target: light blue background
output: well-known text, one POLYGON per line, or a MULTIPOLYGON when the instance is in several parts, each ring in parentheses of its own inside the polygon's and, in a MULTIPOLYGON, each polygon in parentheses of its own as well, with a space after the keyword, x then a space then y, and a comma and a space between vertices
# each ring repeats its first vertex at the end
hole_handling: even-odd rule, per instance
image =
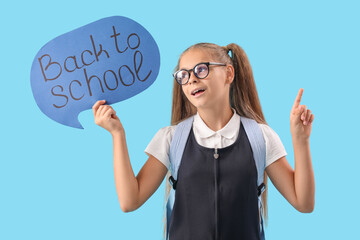
POLYGON ((265 117, 269 124, 279 135, 288 153, 287 159, 294 168, 294 158, 290 131, 289 114, 299 88, 304 88, 302 103, 307 105, 315 115, 310 143, 316 183, 316 201, 314 213, 308 214, 298 213, 269 183, 269 224, 266 230, 267 239, 349 239, 356 236, 359 220, 358 200, 359 146, 359 70, 360 64, 359 5, 353 1, 303 1, 299 4, 286 1, 258 1, 252 4, 236 1, 185 1, 169 2, 140 1, 130 3, 123 1, 64 1, 53 2, 45 1, 2 2, 0 18, 1 73, 0 166, 0 239, 161 239, 164 195, 164 182, 157 192, 137 211, 123 214, 118 203, 114 182, 111 135, 95 124, 91 109, 81 113, 79 119, 86 130, 75 129, 58 124, 45 116, 38 108, 32 95, 30 84, 30 71, 33 58, 41 47, 55 37, 102 18, 117 15, 129 17, 142 25, 153 35, 160 49, 161 61, 160 73, 155 83, 143 93, 113 106, 125 127, 131 162, 136 175, 147 159, 144 149, 157 131, 170 123, 172 83, 171 74, 181 52, 190 45, 202 41, 213 42, 223 45, 234 42, 243 47, 250 59, 265 117))

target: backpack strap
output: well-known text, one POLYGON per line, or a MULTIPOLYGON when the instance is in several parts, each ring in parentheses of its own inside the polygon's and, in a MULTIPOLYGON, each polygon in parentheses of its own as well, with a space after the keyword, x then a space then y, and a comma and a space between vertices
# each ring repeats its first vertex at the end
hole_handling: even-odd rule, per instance
POLYGON ((169 179, 170 183, 172 186, 167 200, 166 209, 166 240, 168 240, 169 236, 170 219, 175 199, 175 192, 177 180, 177 175, 180 164, 187 140, 192 126, 194 116, 192 116, 187 119, 181 122, 176 126, 175 130, 170 146, 170 150, 169 154, 171 175, 169 179))
POLYGON ((179 123, 175 129, 175 130, 170 147, 169 157, 171 165, 171 171, 172 177, 170 181, 170 182, 175 190, 176 186, 175 184, 175 189, 174 187, 174 183, 176 184, 177 176, 178 171, 181 161, 182 157, 185 147, 190 131, 192 127, 193 119, 193 115, 185 120, 179 123))
POLYGON ((264 137, 259 125, 255 120, 241 116, 241 121, 243 124, 246 133, 252 148, 254 158, 257 170, 257 175, 258 177, 257 182, 260 189, 258 189, 260 194, 257 195, 261 195, 265 188, 265 187, 263 183, 264 177, 265 164, 266 154, 266 149, 264 137))
POLYGON ((258 188, 258 206, 260 213, 261 218, 260 221, 260 236, 261 240, 265 240, 262 211, 262 202, 261 198, 262 194, 265 190, 266 187, 264 183, 264 173, 266 161, 266 147, 264 137, 259 125, 255 120, 251 119, 241 116, 241 121, 243 125, 251 146, 257 170, 257 174, 258 178, 257 180, 258 188))

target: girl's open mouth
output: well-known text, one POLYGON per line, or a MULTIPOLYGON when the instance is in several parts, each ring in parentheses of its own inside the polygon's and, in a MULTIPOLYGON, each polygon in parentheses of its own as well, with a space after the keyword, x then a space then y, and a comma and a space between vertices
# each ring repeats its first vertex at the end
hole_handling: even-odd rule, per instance
POLYGON ((193 91, 191 94, 191 95, 196 97, 203 94, 205 90, 206 89, 200 89, 193 91))

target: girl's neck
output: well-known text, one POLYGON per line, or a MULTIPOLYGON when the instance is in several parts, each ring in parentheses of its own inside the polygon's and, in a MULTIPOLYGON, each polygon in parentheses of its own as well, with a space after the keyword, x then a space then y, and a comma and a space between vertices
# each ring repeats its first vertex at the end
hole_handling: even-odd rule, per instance
POLYGON ((230 106, 228 104, 228 106, 224 108, 225 107, 211 108, 207 108, 203 109, 203 108, 199 109, 198 107, 197 111, 201 118, 208 127, 214 131, 217 131, 223 128, 230 120, 234 113, 233 112, 230 106))

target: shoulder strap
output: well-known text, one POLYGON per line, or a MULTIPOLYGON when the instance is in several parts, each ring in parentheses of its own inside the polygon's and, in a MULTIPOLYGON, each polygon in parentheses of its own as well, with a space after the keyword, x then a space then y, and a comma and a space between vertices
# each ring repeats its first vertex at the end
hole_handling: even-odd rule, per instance
POLYGON ((240 118, 242 123, 243 123, 244 128, 252 148, 254 159, 256 164, 257 172, 258 179, 257 180, 258 186, 262 186, 260 185, 263 184, 264 178, 265 163, 266 157, 266 149, 264 137, 259 125, 258 124, 255 120, 241 116, 240 118))
POLYGON ((173 178, 177 179, 177 174, 180 164, 184 150, 193 122, 193 115, 185 120, 179 123, 176 128, 171 142, 170 147, 169 157, 171 165, 171 175, 172 173, 173 178))

